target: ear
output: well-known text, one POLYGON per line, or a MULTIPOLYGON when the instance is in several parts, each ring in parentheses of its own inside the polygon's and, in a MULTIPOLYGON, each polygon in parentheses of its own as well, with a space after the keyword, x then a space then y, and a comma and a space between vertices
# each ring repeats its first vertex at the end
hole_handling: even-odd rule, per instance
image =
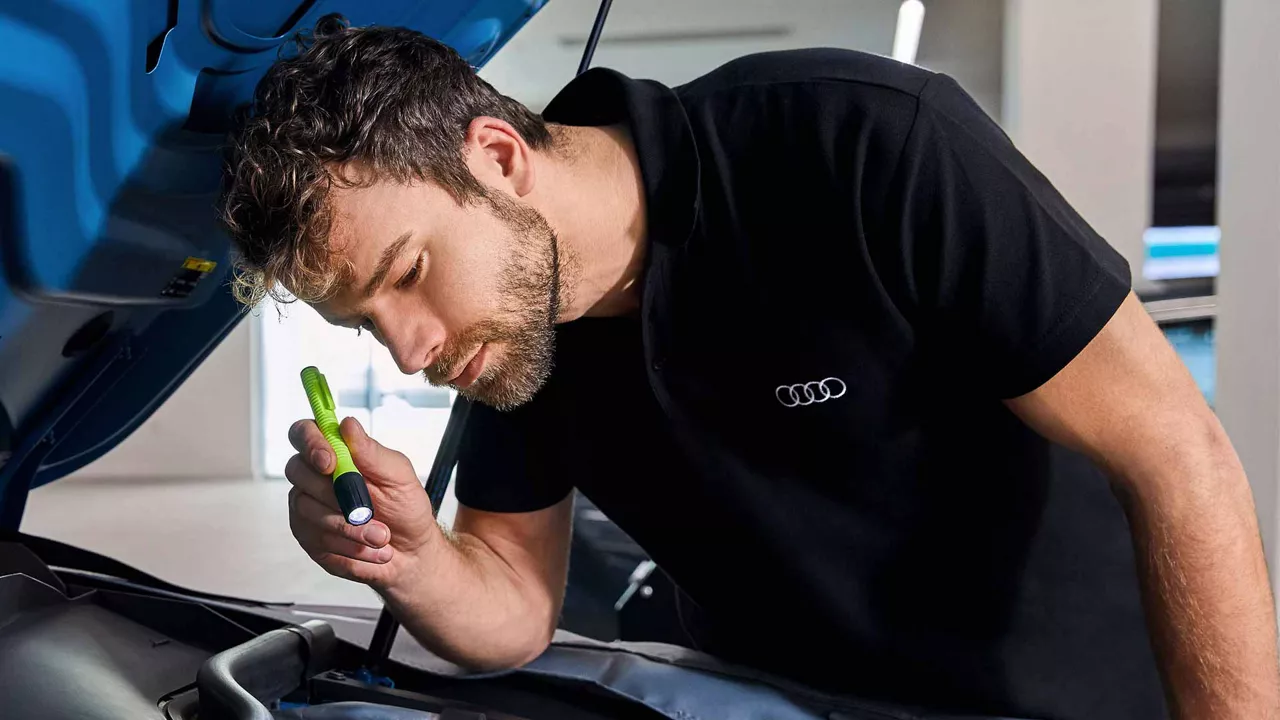
POLYGON ((483 184, 504 189, 519 197, 527 196, 533 190, 536 180, 533 159, 533 151, 515 128, 505 121, 492 117, 482 116, 474 119, 469 123, 464 142, 464 150, 466 162, 473 175, 483 184))

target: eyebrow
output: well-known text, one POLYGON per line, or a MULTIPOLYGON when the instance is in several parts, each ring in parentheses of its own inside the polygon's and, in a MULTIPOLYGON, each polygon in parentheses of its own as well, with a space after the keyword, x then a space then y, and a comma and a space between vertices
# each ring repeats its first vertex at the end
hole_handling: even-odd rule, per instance
POLYGON ((392 266, 411 238, 412 232, 407 230, 394 242, 384 249, 363 292, 363 297, 367 299, 372 297, 385 280, 392 266))

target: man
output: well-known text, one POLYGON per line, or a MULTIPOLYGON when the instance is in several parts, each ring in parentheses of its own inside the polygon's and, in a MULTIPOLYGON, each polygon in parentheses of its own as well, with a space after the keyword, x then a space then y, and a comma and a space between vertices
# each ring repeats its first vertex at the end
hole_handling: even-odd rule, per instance
POLYGON ((857 52, 817 50, 747 56, 676 89, 597 68, 570 83, 540 116, 492 90, 450 49, 406 29, 352 29, 330 20, 266 75, 233 152, 223 216, 241 254, 237 291, 250 304, 281 287, 335 324, 373 332, 401 368, 475 399, 457 475, 460 508, 451 532, 440 531, 408 460, 370 439, 352 418, 341 426, 379 512, 368 526, 348 527, 338 513, 327 476, 335 460, 310 420, 291 427, 290 524, 302 547, 328 572, 372 585, 414 637, 443 657, 481 670, 517 666, 545 650, 557 621, 566 575, 571 490, 578 487, 651 554, 699 606, 698 641, 705 650, 835 691, 961 713, 1060 718, 1259 718, 1280 716, 1274 611, 1249 486, 1223 429, 1130 289, 1130 271, 950 78, 857 52))

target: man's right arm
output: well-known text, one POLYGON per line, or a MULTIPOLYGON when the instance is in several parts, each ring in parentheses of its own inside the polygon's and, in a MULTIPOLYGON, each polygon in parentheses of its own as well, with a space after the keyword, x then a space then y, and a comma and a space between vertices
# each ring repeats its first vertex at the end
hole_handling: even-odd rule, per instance
POLYGON ((439 534, 436 546, 428 547, 414 574, 382 591, 393 612, 414 637, 443 658, 472 669, 501 669, 523 665, 540 655, 549 644, 557 625, 565 591, 573 500, 571 495, 550 508, 526 513, 493 513, 460 506, 452 532, 439 534))
POLYGON ((407 457, 371 440, 355 420, 349 418, 342 423, 342 433, 369 488, 377 519, 364 526, 349 526, 339 513, 328 473, 333 467, 332 452, 312 421, 299 421, 290 430, 290 440, 299 452, 286 466, 286 475, 294 487, 290 493, 290 526, 303 549, 329 573, 372 586, 383 597, 393 614, 414 637, 438 656, 470 669, 489 670, 519 666, 535 658, 547 647, 558 621, 566 580, 572 509, 571 496, 546 509, 521 513, 493 513, 460 506, 452 531, 443 531, 434 519, 428 499, 407 457))

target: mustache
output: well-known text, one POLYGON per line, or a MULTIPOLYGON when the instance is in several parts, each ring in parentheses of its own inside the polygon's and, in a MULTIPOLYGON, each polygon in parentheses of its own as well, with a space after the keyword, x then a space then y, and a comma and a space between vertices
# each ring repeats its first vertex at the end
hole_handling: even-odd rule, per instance
POLYGON ((461 345, 443 350, 436 362, 421 371, 425 380, 432 385, 441 386, 447 385, 449 379, 453 378, 463 370, 462 363, 469 361, 479 344, 469 344, 464 351, 461 345))
POLYGON ((513 336, 511 329, 496 321, 486 320, 475 324, 453 338, 446 341, 445 345, 436 361, 422 371, 423 378, 432 385, 441 386, 447 385, 447 381, 461 372, 464 364, 470 360, 482 344, 503 341, 513 336))

